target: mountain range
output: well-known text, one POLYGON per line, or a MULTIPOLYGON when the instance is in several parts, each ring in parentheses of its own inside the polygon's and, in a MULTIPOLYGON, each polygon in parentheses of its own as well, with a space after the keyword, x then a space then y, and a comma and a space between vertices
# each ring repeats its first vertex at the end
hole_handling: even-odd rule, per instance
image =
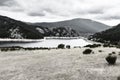
POLYGON ((88 33, 93 33, 102 31, 107 29, 111 27, 104 24, 94 21, 87 19, 74 19, 65 21, 50 23, 28 23, 16 20, 13 19, 5 16, 0 16, 0 38, 4 38, 19 39, 40 39, 46 36, 51 37, 49 36, 65 37, 74 37, 79 36, 83 33, 84 35, 88 33))
POLYGON ((47 22, 41 23, 36 23, 33 25, 41 26, 49 28, 56 27, 67 27, 71 28, 75 30, 79 33, 94 33, 103 31, 110 28, 110 26, 104 24, 99 22, 88 19, 77 18, 75 19, 69 20, 57 22, 45 23, 47 22))

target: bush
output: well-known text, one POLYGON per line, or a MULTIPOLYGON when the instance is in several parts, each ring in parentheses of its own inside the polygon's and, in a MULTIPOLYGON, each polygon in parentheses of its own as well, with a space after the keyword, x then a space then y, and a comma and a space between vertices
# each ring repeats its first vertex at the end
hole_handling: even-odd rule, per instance
POLYGON ((117 54, 114 52, 112 52, 112 54, 117 54))
POLYGON ((115 54, 111 53, 106 57, 106 62, 107 60, 108 64, 113 65, 116 63, 117 57, 115 54))
POLYGON ((102 45, 100 44, 94 44, 90 45, 83 46, 86 47, 93 48, 100 47, 102 45))
POLYGON ((90 49, 85 49, 87 50, 83 51, 83 54, 89 54, 93 51, 90 49))
POLYGON ((66 48, 69 49, 71 48, 70 45, 66 45, 66 48))
POLYGON ((24 48, 24 50, 50 50, 50 48, 42 47, 36 47, 32 48, 28 47, 29 48, 24 48))
POLYGON ((65 45, 64 44, 60 44, 59 43, 58 48, 63 49, 64 49, 65 45))
POLYGON ((104 43, 103 47, 113 47, 115 46, 109 43, 104 43))
POLYGON ((120 52, 117 54, 120 55, 120 52))
POLYGON ((0 48, 2 49, 0 50, 5 52, 9 50, 5 48, 0 48))
POLYGON ((120 80, 120 76, 119 77, 118 75, 117 80, 120 80))
POLYGON ((0 48, 2 52, 3 51, 5 52, 10 51, 14 51, 24 49, 22 47, 16 46, 12 46, 10 47, 2 47, 0 48))
POLYGON ((82 48, 79 46, 74 46, 74 48, 82 48))
POLYGON ((104 52, 101 50, 97 51, 100 52, 104 52))

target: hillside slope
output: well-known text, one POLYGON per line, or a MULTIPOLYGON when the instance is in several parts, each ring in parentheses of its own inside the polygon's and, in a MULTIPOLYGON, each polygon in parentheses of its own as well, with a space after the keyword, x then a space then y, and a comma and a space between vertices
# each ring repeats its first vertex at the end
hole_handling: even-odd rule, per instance
POLYGON ((120 40, 120 24, 116 26, 115 26, 112 28, 102 32, 98 33, 95 34, 90 37, 90 39, 92 39, 99 42, 109 42, 114 44, 118 44, 118 43, 120 40))
POLYGON ((43 38, 43 37, 37 30, 36 31, 34 27, 27 24, 23 22, 12 19, 4 16, 0 16, 0 38, 7 38, 20 39, 24 38, 29 39, 36 39, 43 38))

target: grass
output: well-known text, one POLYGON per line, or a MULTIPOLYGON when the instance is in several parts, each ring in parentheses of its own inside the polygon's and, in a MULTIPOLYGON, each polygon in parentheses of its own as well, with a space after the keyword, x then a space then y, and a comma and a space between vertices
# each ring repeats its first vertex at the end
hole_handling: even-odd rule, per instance
POLYGON ((120 76, 120 70, 119 72, 120 64, 120 60, 119 56, 116 65, 112 66, 109 66, 106 61, 105 58, 108 54, 109 53, 115 51, 116 53, 120 52, 120 50, 115 48, 98 48, 94 49, 95 54, 85 55, 82 54, 82 52, 87 48, 78 48, 74 49, 64 49, 52 50, 48 51, 48 50, 23 51, 5 52, 0 52, 0 79, 3 80, 117 80, 117 77, 120 76), (102 50, 104 51, 103 53, 99 53, 98 50, 102 50))

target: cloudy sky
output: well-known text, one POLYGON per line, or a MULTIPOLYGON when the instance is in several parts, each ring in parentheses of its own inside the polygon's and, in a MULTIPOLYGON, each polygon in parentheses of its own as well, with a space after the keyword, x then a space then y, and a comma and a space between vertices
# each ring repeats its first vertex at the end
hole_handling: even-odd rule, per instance
POLYGON ((99 21, 108 25, 118 25, 116 24, 120 23, 120 0, 0 0, 0 15, 8 16, 9 17, 19 20, 29 22, 49 22, 60 21, 69 19, 78 18, 85 18, 94 20, 99 21))

